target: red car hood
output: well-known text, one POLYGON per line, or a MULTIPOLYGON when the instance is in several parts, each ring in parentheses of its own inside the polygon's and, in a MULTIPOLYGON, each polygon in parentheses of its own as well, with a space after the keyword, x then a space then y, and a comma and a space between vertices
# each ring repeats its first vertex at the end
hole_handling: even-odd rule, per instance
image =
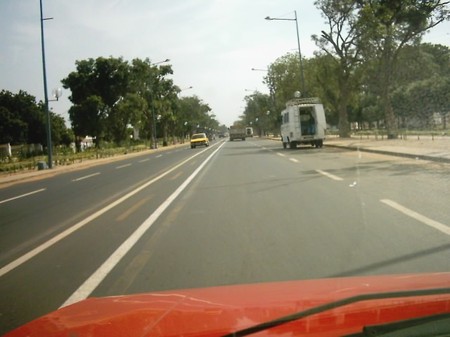
MULTIPOLYGON (((140 336, 217 336, 243 329, 284 316, 357 295, 412 290, 443 288, 450 288, 450 273, 360 277, 294 281, 167 291, 144 294, 88 299, 58 310, 31 322, 11 332, 5 336, 140 336)), ((383 323, 450 312, 450 294, 380 299, 359 302, 338 307, 263 331, 258 335, 271 335, 278 334, 320 336, 333 336, 359 332, 363 326, 383 323)))

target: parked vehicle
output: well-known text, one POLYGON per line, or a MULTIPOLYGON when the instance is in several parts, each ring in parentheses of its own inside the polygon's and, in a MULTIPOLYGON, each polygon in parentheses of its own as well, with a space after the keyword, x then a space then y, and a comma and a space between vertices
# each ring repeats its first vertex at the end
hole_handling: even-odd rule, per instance
POLYGON ((322 147, 325 137, 326 123, 324 109, 318 98, 294 98, 286 103, 286 109, 282 111, 281 115, 282 117, 281 134, 283 147, 295 148, 300 144, 309 144, 316 147, 322 147))

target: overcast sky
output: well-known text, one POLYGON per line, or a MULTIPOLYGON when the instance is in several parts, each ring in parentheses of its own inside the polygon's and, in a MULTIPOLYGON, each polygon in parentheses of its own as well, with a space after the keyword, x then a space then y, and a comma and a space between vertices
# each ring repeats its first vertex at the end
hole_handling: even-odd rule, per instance
MULTIPOLYGON (((87 0, 43 0, 44 16, 54 18, 44 22, 48 89, 50 95, 53 88, 61 87, 60 80, 75 69, 75 61, 102 56, 122 57, 130 62, 133 58, 149 59, 155 63, 169 58, 174 71, 172 78, 181 89, 194 86, 180 95, 196 95, 209 105, 221 124, 231 125, 242 114, 244 105, 243 99, 249 89, 269 92, 262 82, 264 72, 251 70, 251 68, 265 68, 280 56, 297 50, 295 21, 264 21, 265 16, 294 18, 294 10, 297 10, 302 55, 309 58, 317 48, 311 40, 311 35, 320 33, 324 26, 323 19, 311 0, 87 0)), ((23 89, 42 101, 44 96, 43 90, 39 0, 0 0, 0 88, 16 93, 23 89)), ((445 22, 426 35, 425 41, 450 45, 450 22, 445 22)), ((68 120, 67 111, 71 104, 68 97, 71 93, 65 90, 59 102, 50 102, 52 110, 68 120)))

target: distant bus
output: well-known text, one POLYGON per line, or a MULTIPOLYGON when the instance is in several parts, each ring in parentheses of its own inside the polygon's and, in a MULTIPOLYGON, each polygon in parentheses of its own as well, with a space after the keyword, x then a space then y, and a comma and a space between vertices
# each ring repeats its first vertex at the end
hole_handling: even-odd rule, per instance
POLYGON ((251 127, 246 127, 246 137, 253 137, 253 128, 251 127))

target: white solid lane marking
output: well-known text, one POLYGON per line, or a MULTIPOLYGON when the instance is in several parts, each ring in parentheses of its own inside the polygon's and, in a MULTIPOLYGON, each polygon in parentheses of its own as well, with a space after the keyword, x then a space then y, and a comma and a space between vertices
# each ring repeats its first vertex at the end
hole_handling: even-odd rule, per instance
POLYGON ((37 190, 27 193, 14 197, 0 201, 0 204, 15 200, 21 198, 34 194, 41 192, 46 190, 46 188, 42 188, 42 189, 37 190))
POLYGON ((57 235, 13 261, 6 265, 0 269, 0 277, 6 274, 45 250, 84 226, 90 222, 108 211, 152 184, 159 180, 206 151, 207 149, 201 151, 190 157, 158 176, 144 184, 120 198, 76 224, 57 235))
POLYGON ((97 172, 89 175, 74 179, 71 181, 75 182, 90 178, 95 176, 100 175, 100 172, 97 172))
POLYGON ((295 163, 298 163, 299 161, 297 159, 293 158, 289 158, 289 160, 295 163))
POLYGON ((222 143, 216 150, 212 152, 200 166, 174 191, 142 224, 127 238, 105 262, 62 304, 61 308, 87 298, 97 287, 109 273, 120 261, 145 233, 160 216, 199 173, 203 168, 225 143, 222 143))
POLYGON ((407 208, 389 199, 381 199, 380 201, 385 204, 397 210, 410 217, 431 227, 448 235, 450 235, 450 227, 447 226, 437 221, 431 219, 414 211, 407 208))
POLYGON ((116 167, 116 169, 120 169, 128 167, 132 165, 130 162, 129 164, 127 164, 121 165, 116 167))
POLYGON ((342 178, 337 176, 329 173, 325 171, 321 170, 317 170, 315 171, 331 179, 338 181, 342 181, 344 179, 342 178))

